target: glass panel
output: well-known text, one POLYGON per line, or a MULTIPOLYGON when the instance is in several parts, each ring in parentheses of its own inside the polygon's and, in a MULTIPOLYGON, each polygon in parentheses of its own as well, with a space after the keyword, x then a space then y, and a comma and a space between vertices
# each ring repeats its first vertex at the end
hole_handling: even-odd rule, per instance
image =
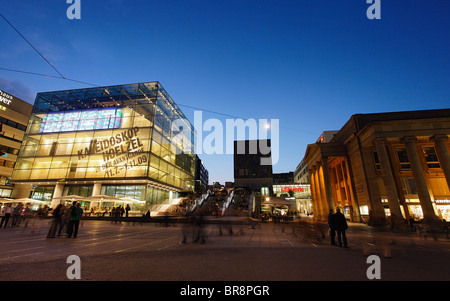
POLYGON ((159 165, 160 161, 159 158, 156 157, 152 155, 151 158, 151 160, 150 165, 155 168, 158 169, 159 169, 159 165))
POLYGON ((161 146, 155 141, 153 141, 152 146, 152 153, 158 156, 160 156, 161 152, 161 146))
POLYGON ((440 166, 438 158, 434 147, 430 146, 432 147, 423 147, 423 152, 425 159, 427 163, 427 167, 430 168, 440 168, 440 166))
POLYGON ((147 167, 141 166, 137 166, 133 168, 126 171, 126 176, 129 177, 143 177, 147 176, 146 171, 147 171, 147 167))
POLYGON ((400 164, 401 169, 410 169, 409 159, 408 158, 407 153, 405 148, 397 148, 397 153, 400 164))
POLYGON ((28 180, 31 173, 31 169, 27 170, 22 170, 14 169, 13 174, 13 178, 17 180, 28 180))
POLYGON ((58 169, 60 168, 53 168, 48 170, 48 179, 64 179, 66 178, 67 170, 66 168, 58 169))

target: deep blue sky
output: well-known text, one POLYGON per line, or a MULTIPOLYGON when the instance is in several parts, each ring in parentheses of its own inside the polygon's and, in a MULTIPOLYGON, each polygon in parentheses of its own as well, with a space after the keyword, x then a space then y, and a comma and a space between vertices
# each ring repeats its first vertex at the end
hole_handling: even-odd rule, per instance
MULTIPOLYGON (((153 81, 159 81, 177 103, 247 118, 280 119, 280 160, 274 167, 274 172, 293 171, 304 155, 307 144, 314 143, 322 131, 340 129, 352 114, 425 109, 449 108, 450 82, 449 74, 450 66, 450 0, 381 0, 381 20, 369 20, 366 16, 367 5, 365 0, 316 0, 312 1, 224 0, 143 1, 133 0, 81 0, 81 20, 68 20, 66 0, 22 1, 0 0, 0 11, 65 77, 99 85, 109 85, 153 81)), ((0 67, 54 75, 58 75, 4 20, 0 18, 0 67)), ((34 76, 0 70, 0 88, 33 104, 36 92, 89 87, 85 85, 58 79, 34 76)), ((233 155, 208 156, 200 155, 210 173, 210 181, 233 181, 233 155)), ((193 124, 193 109, 180 106, 193 124)), ((226 117, 203 112, 203 119, 226 117)))

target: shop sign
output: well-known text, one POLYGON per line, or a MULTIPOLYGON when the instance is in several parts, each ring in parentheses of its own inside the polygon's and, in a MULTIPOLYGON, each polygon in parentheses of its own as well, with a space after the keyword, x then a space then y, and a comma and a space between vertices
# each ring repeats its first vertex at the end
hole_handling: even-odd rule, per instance
POLYGON ((437 204, 450 204, 450 199, 436 199, 435 202, 437 204))
POLYGON ((281 187, 281 192, 289 192, 291 190, 295 192, 302 192, 304 191, 302 187, 296 187, 292 188, 288 187, 283 187, 282 189, 281 187))
POLYGON ((13 96, 1 90, 0 91, 0 102, 5 103, 3 104, 9 105, 11 102, 13 98, 13 96))
POLYGON ((103 156, 103 163, 95 169, 97 173, 103 172, 106 177, 111 177, 120 173, 124 170, 132 169, 136 166, 149 162, 147 156, 144 152, 143 145, 138 136, 139 130, 138 126, 130 129, 126 129, 119 133, 106 139, 99 140, 95 139, 91 140, 89 146, 83 149, 78 150, 78 158, 79 160, 91 155, 100 154, 103 156))

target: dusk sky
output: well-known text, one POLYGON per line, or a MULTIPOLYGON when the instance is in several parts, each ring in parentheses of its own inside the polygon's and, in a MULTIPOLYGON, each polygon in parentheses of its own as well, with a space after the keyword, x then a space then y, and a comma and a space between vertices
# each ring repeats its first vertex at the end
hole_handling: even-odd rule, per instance
MULTIPOLYGON (((203 119, 216 118, 224 121, 227 117, 209 112, 254 119, 278 119, 280 126, 280 159, 273 167, 275 173, 293 171, 304 156, 307 145, 315 142, 324 130, 339 130, 353 114, 411 110, 450 108, 450 0, 381 0, 381 19, 369 20, 365 14, 370 5, 364 0, 316 0, 312 1, 226 0, 139 1, 135 0, 81 0, 81 20, 69 20, 65 14, 70 5, 64 0, 0 0, 0 11, 48 60, 66 78, 102 86, 143 82, 159 81, 190 120, 194 124, 194 107, 204 109, 203 119)), ((0 17, 0 88, 32 104, 38 92, 92 87, 86 84, 56 78, 58 74, 4 19, 0 17), (8 71, 4 68, 55 76, 47 77, 8 71)), ((210 181, 233 181, 233 155, 200 155, 210 174, 210 181)))

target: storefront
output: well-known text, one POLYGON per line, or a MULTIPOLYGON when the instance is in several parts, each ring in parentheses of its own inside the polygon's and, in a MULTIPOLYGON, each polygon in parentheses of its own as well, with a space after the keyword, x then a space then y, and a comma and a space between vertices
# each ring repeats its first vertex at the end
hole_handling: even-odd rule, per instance
POLYGON ((438 213, 438 215, 441 219, 445 219, 448 222, 450 222, 450 199, 446 199, 448 198, 444 199, 435 199, 435 202, 438 213))
MULTIPOLYGON (((409 217, 416 220, 420 220, 423 219, 423 212, 420 203, 421 202, 417 199, 407 199, 406 202, 405 202, 408 209, 409 217)), ((404 218, 407 218, 405 217, 407 216, 403 215, 404 218)))
POLYGON ((267 197, 264 202, 261 203, 261 210, 262 214, 273 221, 280 221, 277 219, 284 218, 288 218, 290 213, 291 203, 287 201, 282 198, 271 197, 267 197))
MULTIPOLYGON (((404 206, 400 207, 402 213, 402 217, 406 219, 406 218, 413 219, 420 222, 424 217, 422 208, 420 204, 420 200, 415 198, 405 199, 404 206), (408 213, 404 212, 406 207, 407 212, 408 213)), ((444 198, 440 199, 438 198, 434 200, 433 206, 436 211, 436 215, 441 219, 445 219, 446 221, 450 221, 450 199, 444 198)), ((386 216, 390 216, 389 208, 387 204, 387 200, 383 199, 386 216)))
POLYGON ((283 184, 279 185, 273 185, 273 192, 276 197, 283 197, 285 200, 290 202, 291 206, 290 210, 294 212, 305 214, 313 214, 313 209, 311 199, 311 195, 310 184, 283 184))
POLYGON ((193 127, 178 107, 158 82, 136 84, 73 90, 38 93, 33 110, 12 177, 13 181, 25 187, 33 188, 33 197, 56 204, 54 198, 66 195, 75 195, 87 197, 103 194, 118 198, 127 197, 145 202, 145 210, 168 199, 169 193, 173 194, 182 191, 192 191, 194 187, 195 157, 193 153, 194 137, 193 127))
POLYGON ((16 162, 20 147, 32 109, 32 105, 0 89, 0 198, 15 198, 13 192, 14 186, 11 182, 11 176, 16 162))

